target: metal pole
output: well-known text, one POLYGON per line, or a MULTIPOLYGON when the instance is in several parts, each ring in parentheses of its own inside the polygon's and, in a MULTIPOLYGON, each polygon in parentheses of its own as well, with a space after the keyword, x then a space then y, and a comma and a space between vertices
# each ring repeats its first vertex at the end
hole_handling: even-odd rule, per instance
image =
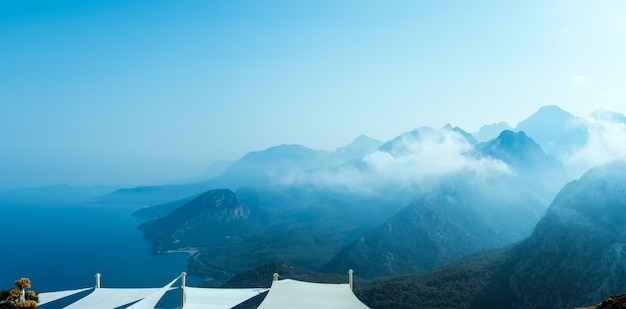
POLYGON ((96 285, 95 288, 98 289, 101 287, 101 275, 100 273, 96 273, 95 276, 96 281, 96 285))
POLYGON ((185 292, 186 276, 186 272, 182 272, 181 275, 181 309, 184 307, 185 299, 185 292))

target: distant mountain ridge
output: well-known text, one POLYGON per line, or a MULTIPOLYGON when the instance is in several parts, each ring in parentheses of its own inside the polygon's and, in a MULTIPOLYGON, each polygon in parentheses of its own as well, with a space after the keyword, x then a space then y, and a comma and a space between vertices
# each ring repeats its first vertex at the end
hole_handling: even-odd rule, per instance
POLYGON ((243 187, 260 187, 276 185, 280 185, 291 180, 289 176, 305 174, 308 172, 331 167, 347 161, 362 157, 376 150, 383 143, 362 134, 345 147, 340 147, 334 152, 319 150, 314 150, 301 145, 282 145, 271 147, 265 150, 251 152, 235 162, 224 162, 212 167, 209 172, 213 177, 218 170, 220 174, 210 179, 183 184, 178 184, 159 186, 143 186, 119 189, 101 197, 97 200, 102 203, 132 203, 148 205, 162 204, 187 198, 193 195, 200 194, 208 190, 218 188, 227 188, 234 190, 243 187))
MULTIPOLYGON (((334 151, 314 150, 301 145, 282 145, 271 147, 265 150, 251 152, 239 160, 220 164, 210 171, 213 178, 187 184, 131 188, 117 191, 100 198, 101 203, 118 202, 128 202, 149 205, 165 203, 178 200, 216 188, 229 188, 233 190, 247 186, 265 186, 279 184, 285 185, 293 181, 306 180, 310 172, 323 171, 349 165, 357 169, 363 167, 363 158, 379 151, 397 155, 415 150, 406 148, 409 144, 423 141, 424 136, 434 136, 432 128, 423 127, 403 134, 387 142, 383 142, 364 136, 359 136, 349 144, 334 151), (268 164, 266 168, 259 169, 257 164, 268 164)), ((581 162, 563 162, 586 145, 589 135, 585 121, 581 117, 576 117, 556 106, 544 106, 512 129, 504 123, 485 126, 485 130, 489 129, 491 138, 487 139, 479 132, 475 133, 475 137, 459 128, 448 125, 443 129, 459 133, 470 146, 479 142, 484 143, 498 136, 505 129, 517 132, 522 131, 540 145, 544 152, 553 156, 564 164, 574 164, 565 166, 569 175, 574 178, 590 167, 581 162)), ((603 110, 598 110, 592 114, 592 118, 621 123, 626 117, 619 113, 603 110)))

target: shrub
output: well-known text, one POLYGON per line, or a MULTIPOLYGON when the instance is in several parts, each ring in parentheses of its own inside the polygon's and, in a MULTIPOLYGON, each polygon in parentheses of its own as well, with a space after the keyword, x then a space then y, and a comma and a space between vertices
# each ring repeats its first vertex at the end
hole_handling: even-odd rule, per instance
POLYGON ((15 288, 0 291, 0 309, 32 308, 36 308, 38 305, 38 296, 36 292, 32 291, 26 291, 24 290, 31 287, 31 281, 27 278, 20 278, 14 282, 15 288))

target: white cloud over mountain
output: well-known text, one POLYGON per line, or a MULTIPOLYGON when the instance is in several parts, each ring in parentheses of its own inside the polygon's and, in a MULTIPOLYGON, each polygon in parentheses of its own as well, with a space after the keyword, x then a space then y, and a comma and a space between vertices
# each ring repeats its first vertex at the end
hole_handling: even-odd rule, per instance
POLYGON ((363 157, 360 161, 330 169, 326 169, 303 174, 284 179, 283 183, 311 183, 318 186, 336 187, 344 189, 366 193, 376 193, 387 188, 403 188, 409 186, 427 187, 435 184, 440 177, 462 171, 470 171, 481 177, 494 173, 507 173, 511 171, 504 162, 488 158, 482 158, 470 155, 473 147, 467 139, 457 132, 447 128, 436 130, 420 130, 417 135, 405 134, 393 141, 391 151, 379 150, 363 157))
POLYGON ((620 114, 601 113, 596 113, 591 117, 582 119, 588 130, 588 139, 585 145, 563 161, 567 164, 581 165, 588 168, 618 159, 622 159, 626 158, 626 123, 617 118, 620 114))

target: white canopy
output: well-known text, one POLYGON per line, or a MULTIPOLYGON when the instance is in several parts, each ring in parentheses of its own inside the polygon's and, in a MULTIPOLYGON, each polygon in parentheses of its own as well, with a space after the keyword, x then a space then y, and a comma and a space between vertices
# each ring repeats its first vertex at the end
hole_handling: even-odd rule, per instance
POLYGON ((130 304, 146 297, 160 290, 159 288, 97 288, 91 294, 64 308, 71 309, 111 309, 130 304))
POLYGON ((298 281, 290 279, 286 279, 273 282, 267 296, 258 308, 263 309, 297 308, 302 309, 312 308, 317 309, 321 308, 330 309, 334 308, 351 309, 351 308, 358 309, 368 308, 352 292, 348 284, 331 284, 313 283, 298 281))
MULTIPOLYGON (((267 296, 258 308, 263 309, 297 308, 302 309, 313 308, 317 309, 322 308, 362 309, 367 308, 352 292, 348 284, 326 284, 305 282, 288 279, 273 282, 267 296)), ((39 293, 39 306, 50 302, 93 289, 91 293, 66 307, 70 309, 109 309, 128 306, 127 309, 150 309, 154 308, 166 292, 172 289, 172 285, 180 278, 176 278, 164 287, 160 288, 89 288, 55 292, 39 293)), ((239 289, 210 288, 184 287, 185 302, 184 309, 226 309, 234 307, 257 295, 268 291, 268 289, 259 288, 239 289)))
POLYGON ((179 276, 168 284, 157 291, 147 296, 141 300, 130 306, 126 309, 153 309, 161 299, 167 291, 172 290, 171 286, 181 277, 179 276))
POLYGON ((39 300, 38 304, 41 305, 61 299, 82 292, 86 291, 94 288, 83 288, 81 289, 72 290, 53 292, 49 292, 39 293, 38 296, 39 300))
POLYGON ((229 309, 245 301, 268 290, 266 289, 236 289, 214 288, 208 288, 184 287, 185 297, 184 309, 229 309))

